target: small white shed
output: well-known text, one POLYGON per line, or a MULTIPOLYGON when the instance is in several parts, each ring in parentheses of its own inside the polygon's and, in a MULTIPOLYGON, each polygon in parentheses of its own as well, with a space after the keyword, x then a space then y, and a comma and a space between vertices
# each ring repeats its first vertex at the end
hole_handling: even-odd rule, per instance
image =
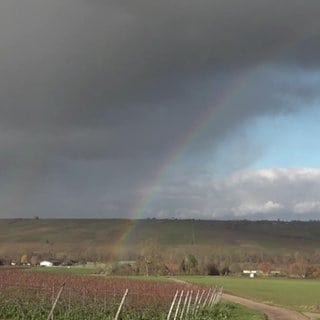
POLYGON ((53 265, 53 263, 49 261, 41 261, 40 264, 40 266, 47 267, 52 267, 53 265))
POLYGON ((243 274, 249 274, 250 279, 251 278, 254 278, 256 276, 257 272, 256 270, 243 270, 243 274))

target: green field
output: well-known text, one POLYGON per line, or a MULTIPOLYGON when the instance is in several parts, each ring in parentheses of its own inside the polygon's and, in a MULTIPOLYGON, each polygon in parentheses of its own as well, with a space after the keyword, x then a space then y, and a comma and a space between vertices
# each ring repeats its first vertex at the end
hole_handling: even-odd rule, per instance
POLYGON ((97 269, 93 267, 74 266, 70 267, 59 266, 55 267, 56 266, 50 267, 42 267, 36 266, 38 267, 33 267, 29 269, 30 271, 41 272, 51 273, 58 274, 62 274, 87 275, 93 275, 95 274, 97 269))
POLYGON ((224 291, 264 303, 281 306, 299 311, 307 312, 320 312, 320 280, 290 279, 265 279, 257 278, 253 279, 245 278, 221 277, 197 276, 189 276, 187 277, 179 277, 179 279, 195 283, 205 284, 211 286, 216 285, 223 286, 224 291))

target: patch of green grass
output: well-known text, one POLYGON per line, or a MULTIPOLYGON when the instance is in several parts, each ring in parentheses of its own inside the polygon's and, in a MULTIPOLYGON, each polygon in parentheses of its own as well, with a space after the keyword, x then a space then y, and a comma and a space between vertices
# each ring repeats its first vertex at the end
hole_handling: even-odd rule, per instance
MULTIPOLYGON (((192 316, 192 320, 223 320, 227 319, 238 320, 266 320, 265 316, 257 311, 246 308, 238 304, 228 303, 220 303, 212 309, 200 310, 196 315, 192 316)), ((82 306, 72 308, 67 310, 59 309, 59 304, 54 313, 54 318, 58 320, 69 320, 82 319, 87 320, 91 319, 100 320, 109 320, 113 319, 117 309, 117 306, 107 310, 103 308, 98 308, 94 305, 90 305, 83 308, 82 306)), ((36 303, 20 305, 20 309, 16 304, 8 303, 4 303, 0 303, 0 316, 3 317, 15 320, 24 319, 28 320, 45 318, 48 312, 42 305, 42 308, 36 303)), ((147 308, 144 310, 138 310, 130 308, 126 308, 121 312, 120 319, 127 320, 166 320, 168 311, 151 308, 147 308)), ((51 306, 47 306, 49 311, 50 307, 51 306)))
POLYGON ((211 286, 217 285, 223 287, 225 291, 244 297, 269 304, 277 305, 300 311, 320 312, 320 280, 292 279, 260 278, 252 279, 248 278, 199 276, 186 276, 179 278, 183 280, 201 284, 205 284, 211 286))
POLYGON ((91 267, 73 266, 68 267, 62 266, 55 266, 51 267, 34 267, 28 270, 32 271, 43 272, 61 274, 65 274, 84 275, 91 275, 96 273, 96 268, 91 267))
POLYGON ((250 309, 239 304, 222 302, 220 308, 220 309, 224 308, 224 309, 228 310, 228 317, 222 319, 243 320, 263 320, 267 319, 266 315, 265 315, 258 311, 251 309, 250 309))
POLYGON ((218 304, 211 310, 203 310, 199 312, 196 317, 191 319, 212 320, 223 320, 227 319, 234 320, 263 320, 267 319, 265 315, 258 311, 247 308, 239 304, 222 302, 218 304))

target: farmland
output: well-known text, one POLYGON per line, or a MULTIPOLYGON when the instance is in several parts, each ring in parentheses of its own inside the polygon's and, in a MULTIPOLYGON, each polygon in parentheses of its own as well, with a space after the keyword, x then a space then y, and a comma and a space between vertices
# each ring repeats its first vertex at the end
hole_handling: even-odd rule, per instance
MULTIPOLYGON (((105 279, 90 277, 29 272, 22 270, 13 270, 8 269, 0 271, 1 294, 2 292, 1 314, 5 316, 12 315, 16 318, 43 318, 48 315, 54 299, 57 295, 60 289, 64 288, 55 311, 55 319, 102 319, 114 316, 120 303, 122 297, 128 288, 129 293, 125 302, 123 313, 129 318, 136 314, 141 314, 150 319, 167 311, 173 296, 176 290, 182 290, 185 286, 181 284, 164 282, 159 283, 154 281, 142 281, 123 279, 105 279)), ((201 287, 195 285, 190 288, 196 291, 201 287)))
POLYGON ((218 298, 216 289, 205 291, 203 286, 164 281, 146 281, 124 278, 99 278, 95 277, 31 272, 20 269, 1 269, 0 270, 0 291, 1 295, 0 308, 0 316, 4 319, 46 319, 51 309, 55 304, 54 319, 96 319, 114 319, 115 314, 120 310, 120 299, 126 297, 118 319, 160 319, 167 319, 172 314, 172 318, 178 316, 187 319, 211 319, 218 320, 227 318, 232 319, 263 319, 262 315, 257 312, 232 304, 218 303, 218 298), (179 303, 171 304, 173 296, 178 298, 179 303), (171 314, 169 308, 170 304, 173 308, 171 314), (181 308, 178 307, 181 301, 181 308), (183 292, 188 293, 183 296, 183 292))
MULTIPOLYGON (((1 291, 0 319, 45 319, 60 288, 66 283, 55 310, 55 319, 113 319, 125 291, 130 290, 122 308, 121 319, 165 319, 176 291, 184 291, 181 301, 186 300, 186 284, 167 282, 168 276, 174 276, 194 283, 193 292, 221 287, 226 291, 256 300, 297 310, 319 312, 320 283, 317 279, 320 273, 320 238, 318 221, 300 222, 266 221, 214 221, 180 220, 122 220, 118 219, 104 220, 75 220, 9 219, 0 221, 0 263, 4 265, 0 269, 2 276, 9 270, 4 266, 15 260, 20 265, 38 265, 41 259, 58 259, 65 265, 52 268, 28 267, 29 271, 10 269, 11 274, 0 277, 1 291), (222 273, 225 269, 233 275, 240 275, 242 269, 255 269, 263 271, 259 274, 269 278, 209 277, 204 275, 222 273), (281 275, 296 277, 296 279, 272 278, 271 270, 277 271, 281 275), (112 276, 129 274, 134 277, 116 278, 112 276), (306 276, 313 280, 301 279, 306 276), (6 279, 14 279, 9 284, 6 279), (99 273, 99 277, 92 276, 99 273)), ((263 319, 260 314, 255 314, 236 305, 220 303, 212 310, 201 310, 201 319, 211 318, 217 320, 228 314, 228 319, 263 319), (237 318, 243 311, 245 316, 237 318)))
POLYGON ((211 286, 216 285, 223 286, 225 291, 257 301, 280 306, 299 311, 320 313, 320 280, 292 279, 264 279, 258 278, 252 279, 246 278, 224 277, 211 277, 193 276, 191 277, 182 277, 183 280, 198 284, 203 284, 211 286))

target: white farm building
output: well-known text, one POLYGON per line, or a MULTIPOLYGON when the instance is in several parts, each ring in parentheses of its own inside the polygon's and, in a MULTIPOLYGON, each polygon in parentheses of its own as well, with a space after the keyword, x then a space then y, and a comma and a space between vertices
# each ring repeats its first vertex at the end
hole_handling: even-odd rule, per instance
POLYGON ((52 267, 53 265, 53 263, 49 261, 41 261, 40 264, 40 266, 47 267, 52 267))

